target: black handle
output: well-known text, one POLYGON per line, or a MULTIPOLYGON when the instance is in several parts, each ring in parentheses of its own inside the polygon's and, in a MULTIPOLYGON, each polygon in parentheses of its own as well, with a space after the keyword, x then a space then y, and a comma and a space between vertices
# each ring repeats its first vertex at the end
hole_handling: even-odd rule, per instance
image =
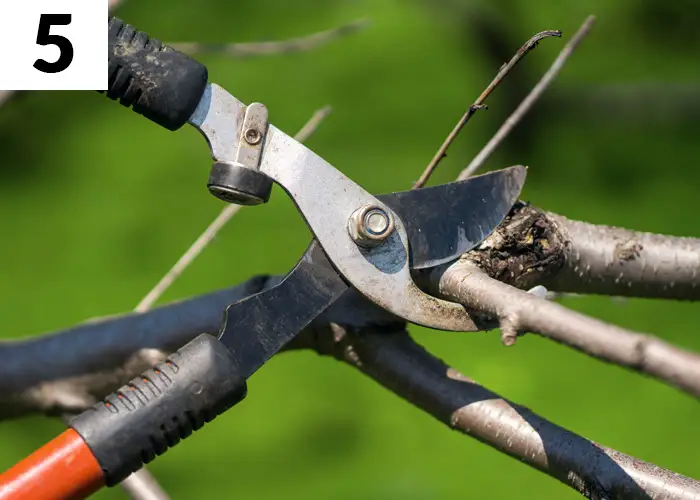
POLYGON ((105 95, 114 100, 119 99, 120 103, 160 125, 170 130, 176 130, 186 123, 196 108, 206 88, 208 75, 206 67, 188 56, 166 45, 116 18, 112 16, 109 20, 109 85, 105 95))
POLYGON ((234 358, 224 345, 211 335, 202 334, 159 364, 73 419, 69 425, 81 435, 102 468, 107 486, 113 486, 197 430, 223 412, 244 399, 247 392, 246 380, 238 374, 234 358))

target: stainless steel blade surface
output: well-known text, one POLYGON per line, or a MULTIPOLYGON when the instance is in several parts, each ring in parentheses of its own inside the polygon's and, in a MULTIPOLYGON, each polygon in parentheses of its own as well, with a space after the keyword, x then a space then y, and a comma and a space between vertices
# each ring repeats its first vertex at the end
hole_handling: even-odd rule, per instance
POLYGON ((514 166, 459 181, 437 186, 380 195, 375 196, 390 207, 403 221, 410 244, 410 268, 417 269, 432 267, 452 261, 476 246, 492 233, 503 220, 518 199, 526 177, 526 167, 514 166))

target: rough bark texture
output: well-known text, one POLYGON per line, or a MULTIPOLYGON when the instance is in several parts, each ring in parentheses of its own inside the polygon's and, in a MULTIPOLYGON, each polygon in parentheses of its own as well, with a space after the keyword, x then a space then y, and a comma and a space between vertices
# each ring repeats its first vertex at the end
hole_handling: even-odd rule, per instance
POLYGON ((563 251, 566 264, 549 285, 554 289, 567 292, 589 293, 683 300, 696 300, 700 298, 699 274, 700 268, 700 240, 696 238, 677 237, 632 231, 615 227, 596 225, 571 220, 548 212, 547 216, 556 227, 564 242, 563 251))
POLYGON ((565 250, 567 244, 563 234, 546 212, 534 206, 520 202, 516 205, 503 223, 479 247, 468 253, 469 260, 482 269, 485 273, 493 278, 521 289, 527 289, 539 284, 547 286, 561 272, 563 267, 567 264, 565 250))
POLYGON ((506 221, 477 249, 469 253, 469 259, 491 277, 522 289, 542 285, 552 290, 563 292, 683 300, 700 300, 700 239, 648 233, 572 220, 521 202, 513 210, 506 221))

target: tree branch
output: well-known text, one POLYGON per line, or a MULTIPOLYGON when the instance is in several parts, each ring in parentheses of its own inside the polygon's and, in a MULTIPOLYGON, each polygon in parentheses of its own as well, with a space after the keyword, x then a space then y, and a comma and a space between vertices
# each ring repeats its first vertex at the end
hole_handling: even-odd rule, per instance
POLYGON ((467 258, 449 266, 432 271, 433 291, 453 301, 460 302, 468 308, 498 319, 501 328, 503 343, 512 346, 520 332, 533 332, 574 348, 596 358, 626 367, 651 376, 700 397, 700 356, 680 349, 649 335, 632 332, 576 312, 557 304, 527 293, 490 277, 467 258))
POLYGON ((572 220, 524 203, 518 203, 506 219, 486 241, 469 253, 469 258, 491 277, 522 289, 542 285, 556 292, 577 293, 683 300, 700 300, 700 239, 648 233, 572 220))
POLYGON ((700 239, 647 233, 571 220, 548 212, 547 217, 553 222, 565 243, 563 247, 565 264, 561 271, 549 282, 551 287, 563 292, 589 293, 684 300, 700 300, 700 239))
POLYGON ((281 41, 276 41, 245 43, 188 43, 184 42, 168 43, 171 47, 190 55, 206 53, 224 54, 233 58, 246 58, 295 53, 309 51, 335 40, 355 33, 369 26, 369 21, 365 19, 359 19, 338 27, 304 36, 281 41))
MULTIPOLYGON (((611 491, 630 483, 622 473, 627 470, 643 491, 657 492, 665 488, 676 492, 652 498, 689 498, 698 491, 698 483, 604 448, 599 451, 582 438, 576 437, 538 417, 520 413, 519 407, 501 414, 502 403, 495 397, 475 398, 474 394, 486 390, 452 376, 445 378, 446 368, 432 362, 423 366, 417 358, 408 363, 404 358, 414 351, 401 342, 382 344, 384 336, 364 334, 378 329, 395 331, 402 326, 394 317, 360 297, 351 290, 291 344, 290 348, 313 347, 321 352, 329 353, 328 344, 347 337, 346 332, 355 332, 359 340, 366 339, 359 357, 364 371, 421 408, 431 403, 431 413, 444 422, 455 420, 457 428, 468 429, 469 434, 540 469, 543 448, 552 473, 561 480, 563 474, 578 485, 602 484, 611 491), (538 462, 524 451, 528 447, 508 448, 507 442, 536 443, 535 431, 542 435, 538 462), (607 464, 602 477, 596 483, 591 479, 587 459, 607 464), (570 438, 586 451, 581 462, 564 452, 570 438), (524 428, 515 414, 532 423, 524 428), (449 401, 454 402, 452 412, 445 413, 449 401), (567 469, 562 464, 569 464, 571 472, 560 472, 567 469)), ((38 412, 49 414, 81 410, 152 365, 151 352, 174 351, 202 332, 218 331, 222 310, 230 303, 274 285, 279 279, 261 275, 240 286, 157 308, 145 313, 136 313, 100 319, 60 332, 20 341, 0 343, 0 419, 38 412)), ((592 244, 599 229, 611 235, 629 233, 622 229, 604 228, 571 221, 525 204, 518 204, 499 228, 481 245, 468 254, 468 260, 489 275, 522 288, 528 288, 538 281, 553 282, 574 263, 566 256, 592 244), (577 231, 569 231, 570 224, 579 225, 577 231)), ((649 235, 638 259, 654 258, 652 241, 664 248, 674 240, 649 235)), ((667 260, 657 262, 660 274, 675 263, 667 260)), ((638 490, 619 498, 644 498, 638 490)), ((647 274, 637 276, 641 287, 647 274)), ((636 284, 621 291, 634 292, 636 284)), ((660 288, 645 287, 652 294, 660 288)), ((609 273, 609 282, 614 279, 615 273, 609 273)))
POLYGON ((697 499, 700 495, 700 482, 637 459, 583 438, 547 420, 524 407, 514 404, 464 376, 427 352, 404 333, 339 332, 336 326, 333 338, 338 339, 332 348, 319 346, 324 353, 330 353, 356 367, 391 391, 402 397, 448 426, 476 439, 549 475, 591 499, 697 499))

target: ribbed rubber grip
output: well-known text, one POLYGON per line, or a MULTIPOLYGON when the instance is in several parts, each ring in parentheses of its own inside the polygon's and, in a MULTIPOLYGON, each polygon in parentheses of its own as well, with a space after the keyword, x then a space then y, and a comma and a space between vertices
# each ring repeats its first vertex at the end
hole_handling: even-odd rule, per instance
POLYGON ((188 56, 166 45, 113 16, 108 22, 109 58, 109 82, 107 91, 100 91, 127 107, 133 107, 133 110, 169 130, 176 130, 186 123, 196 108, 206 88, 208 76, 206 67, 188 56))
POLYGON ((225 346, 211 335, 202 334, 159 364, 73 419, 70 425, 83 439, 94 455, 103 471, 106 485, 111 486, 120 482, 130 474, 169 449, 223 412, 244 399, 247 391, 246 380, 239 376, 233 357, 225 346))

